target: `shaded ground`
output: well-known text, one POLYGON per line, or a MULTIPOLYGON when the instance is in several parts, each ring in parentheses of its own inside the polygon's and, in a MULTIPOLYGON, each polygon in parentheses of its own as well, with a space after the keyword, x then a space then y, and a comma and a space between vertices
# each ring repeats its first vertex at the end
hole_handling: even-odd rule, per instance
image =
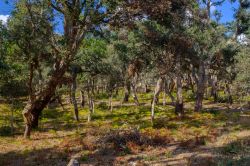
POLYGON ((9 107, 3 103, 0 104, 0 165, 11 165, 15 166, 24 165, 54 165, 66 165, 69 161, 73 157, 78 159, 82 165, 187 165, 250 165, 250 132, 249 128, 250 120, 250 110, 247 109, 241 110, 237 104, 230 108, 225 104, 214 104, 208 101, 205 102, 204 110, 201 114, 192 112, 193 102, 189 102, 185 104, 186 116, 182 119, 175 116, 173 107, 171 105, 165 106, 158 105, 156 109, 156 120, 153 127, 150 122, 150 95, 146 96, 139 96, 144 103, 141 107, 136 107, 131 103, 120 105, 119 99, 116 99, 113 112, 110 112, 106 104, 107 100, 99 101, 92 122, 88 123, 86 121, 88 113, 87 108, 81 109, 80 114, 81 120, 78 124, 74 121, 71 107, 67 106, 67 110, 63 111, 60 107, 53 107, 44 111, 38 131, 34 131, 30 140, 24 140, 21 135, 23 128, 23 123, 20 109, 14 110, 14 135, 12 136, 10 126, 11 114, 9 107))

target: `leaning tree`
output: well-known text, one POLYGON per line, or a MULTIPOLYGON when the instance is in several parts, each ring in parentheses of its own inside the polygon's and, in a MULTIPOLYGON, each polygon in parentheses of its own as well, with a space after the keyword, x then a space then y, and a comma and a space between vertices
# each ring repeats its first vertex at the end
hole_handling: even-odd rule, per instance
POLYGON ((21 1, 16 3, 16 11, 18 11, 18 5, 23 2, 25 4, 22 9, 26 11, 25 16, 26 19, 30 20, 31 28, 34 28, 34 33, 40 28, 39 24, 44 21, 46 22, 48 18, 41 18, 42 20, 37 21, 37 17, 46 9, 51 10, 53 16, 60 15, 57 19, 63 18, 63 27, 62 32, 58 34, 54 30, 53 24, 56 20, 51 20, 50 24, 44 27, 45 29, 41 30, 41 33, 48 34, 49 56, 52 60, 50 66, 51 70, 48 74, 46 80, 39 91, 33 92, 32 100, 29 100, 23 111, 23 115, 25 122, 25 129, 24 138, 30 137, 31 129, 38 126, 38 120, 41 113, 53 96, 58 85, 63 79, 63 77, 78 51, 82 41, 89 32, 93 31, 101 25, 107 22, 113 8, 117 4, 112 1, 98 0, 92 0, 88 1, 82 0, 69 0, 65 1, 45 0, 43 1, 21 1), (108 11, 104 9, 108 7, 108 11))

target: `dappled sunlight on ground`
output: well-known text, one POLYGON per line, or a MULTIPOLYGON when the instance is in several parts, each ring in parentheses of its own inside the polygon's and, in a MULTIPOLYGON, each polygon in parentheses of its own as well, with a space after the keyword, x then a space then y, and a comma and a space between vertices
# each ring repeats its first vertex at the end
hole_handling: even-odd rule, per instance
POLYGON ((170 105, 164 106, 160 104, 156 106, 156 118, 153 127, 150 121, 150 106, 147 104, 143 104, 139 107, 131 103, 120 106, 119 102, 116 103, 112 112, 108 110, 106 99, 101 102, 96 104, 96 109, 91 122, 87 122, 88 108, 80 108, 80 122, 76 123, 73 117, 72 107, 67 106, 65 112, 59 107, 50 108, 43 111, 39 129, 33 132, 30 140, 26 140, 22 138, 23 125, 21 109, 17 109, 14 113, 14 134, 12 135, 10 131, 10 108, 5 104, 0 104, 1 117, 0 120, 0 163, 7 165, 36 165, 39 163, 43 165, 65 165, 73 156, 79 159, 81 163, 97 165, 105 164, 110 165, 114 164, 121 165, 133 164, 142 165, 204 165, 204 163, 212 164, 219 163, 223 164, 238 163, 245 163, 249 160, 247 157, 250 153, 250 133, 249 126, 250 116, 248 110, 243 112, 233 108, 229 108, 224 104, 216 104, 205 101, 204 110, 200 113, 192 112, 193 102, 185 103, 185 116, 181 119, 174 114, 174 107, 170 105))

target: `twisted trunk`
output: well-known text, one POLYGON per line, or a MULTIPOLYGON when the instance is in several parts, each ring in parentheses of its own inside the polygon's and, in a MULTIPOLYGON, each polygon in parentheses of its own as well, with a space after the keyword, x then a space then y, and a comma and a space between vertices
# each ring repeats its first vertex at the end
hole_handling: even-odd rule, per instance
POLYGON ((26 138, 30 137, 31 129, 33 128, 37 128, 38 126, 39 117, 42 111, 50 101, 55 92, 57 86, 61 80, 65 72, 68 65, 62 61, 56 63, 56 66, 61 66, 57 68, 56 68, 51 77, 50 78, 49 82, 47 84, 40 93, 38 93, 32 101, 30 99, 26 105, 22 113, 25 123, 25 128, 24 137, 26 138))

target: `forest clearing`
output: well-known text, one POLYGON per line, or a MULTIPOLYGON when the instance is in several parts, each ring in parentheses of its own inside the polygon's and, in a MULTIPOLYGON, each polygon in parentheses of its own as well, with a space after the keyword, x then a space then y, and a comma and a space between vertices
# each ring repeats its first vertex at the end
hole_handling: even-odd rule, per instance
POLYGON ((0 166, 69 166, 124 165, 139 166, 143 165, 154 166, 250 166, 250 21, 250 0, 114 0, 0 0, 0 166))

